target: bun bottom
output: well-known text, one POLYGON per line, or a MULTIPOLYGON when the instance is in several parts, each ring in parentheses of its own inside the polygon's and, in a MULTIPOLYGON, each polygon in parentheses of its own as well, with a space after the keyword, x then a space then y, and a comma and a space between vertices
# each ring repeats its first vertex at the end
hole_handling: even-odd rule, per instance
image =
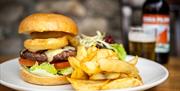
POLYGON ((69 82, 66 78, 66 76, 62 76, 52 77, 44 77, 36 75, 33 74, 29 72, 24 68, 22 67, 20 71, 20 75, 23 80, 30 83, 40 85, 57 85, 68 84, 69 82))

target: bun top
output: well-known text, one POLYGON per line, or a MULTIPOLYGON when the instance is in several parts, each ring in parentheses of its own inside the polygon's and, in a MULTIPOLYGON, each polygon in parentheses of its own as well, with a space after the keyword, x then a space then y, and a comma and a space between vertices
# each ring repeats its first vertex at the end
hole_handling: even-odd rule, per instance
POLYGON ((78 31, 78 29, 76 23, 70 18, 66 16, 58 14, 48 13, 35 13, 37 14, 33 14, 27 17, 20 23, 19 28, 19 33, 29 34, 33 32, 41 32, 54 31, 70 33, 70 34, 77 35, 78 31))

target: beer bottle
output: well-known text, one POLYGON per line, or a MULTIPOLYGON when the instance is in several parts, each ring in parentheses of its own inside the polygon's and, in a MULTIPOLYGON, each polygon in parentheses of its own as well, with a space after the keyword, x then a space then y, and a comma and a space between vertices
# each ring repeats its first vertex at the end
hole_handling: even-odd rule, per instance
POLYGON ((156 39, 155 51, 156 55, 156 61, 162 64, 164 64, 168 62, 170 47, 169 41, 170 41, 169 24, 170 20, 169 15, 169 7, 167 2, 165 1, 167 0, 146 0, 143 6, 143 17, 142 15, 143 28, 144 28, 146 32, 151 33, 150 31, 155 31, 156 39))

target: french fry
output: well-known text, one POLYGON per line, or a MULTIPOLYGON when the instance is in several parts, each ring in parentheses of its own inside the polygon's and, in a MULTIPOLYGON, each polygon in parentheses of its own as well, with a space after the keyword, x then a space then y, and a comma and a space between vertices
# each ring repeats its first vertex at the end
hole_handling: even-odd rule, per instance
POLYGON ((82 70, 80 69, 76 69, 72 72, 71 77, 71 78, 78 79, 84 79, 82 80, 88 79, 88 75, 82 70))
POLYGON ((70 57, 69 56, 68 61, 70 64, 72 68, 76 69, 80 68, 80 61, 79 61, 74 57, 70 57))
POLYGON ((75 90, 82 91, 91 91, 100 90, 101 89, 103 85, 107 84, 109 81, 110 80, 100 81, 86 80, 80 80, 69 78, 67 78, 70 83, 71 83, 75 90))
POLYGON ((110 57, 114 59, 118 59, 117 55, 116 54, 116 53, 111 50, 107 49, 100 49, 97 53, 97 58, 98 60, 104 58, 110 57))
POLYGON ((90 61, 95 57, 97 52, 95 52, 97 51, 93 52, 85 57, 85 58, 82 59, 81 62, 86 62, 90 61))
POLYGON ((138 58, 137 56, 127 62, 125 61, 120 61, 117 56, 117 55, 114 51, 107 49, 99 49, 94 46, 93 47, 89 47, 88 49, 83 46, 78 46, 77 51, 77 56, 75 57, 69 57, 68 60, 70 64, 74 70, 71 75, 71 78, 67 78, 70 83, 71 83, 75 90, 81 91, 85 91, 104 90, 109 89, 124 88, 138 86, 143 84, 143 82, 136 67, 134 66, 137 64, 138 58))
POLYGON ((104 58, 99 60, 98 61, 99 65, 101 70, 107 72, 118 72, 125 73, 129 74, 133 72, 136 73, 138 73, 138 71, 136 67, 124 61, 117 60, 104 58))
POLYGON ((120 77, 120 73, 110 72, 112 73, 107 72, 105 73, 104 74, 107 79, 116 79, 120 77))
POLYGON ((124 78, 120 79, 117 79, 112 81, 107 84, 105 84, 102 88, 103 90, 107 89, 111 89, 124 88, 133 87, 137 86, 142 85, 142 82, 140 80, 133 78, 124 78))
POLYGON ((138 56, 135 56, 134 58, 127 62, 130 64, 135 65, 136 65, 138 61, 138 56))
POLYGON ((95 61, 89 61, 81 63, 81 69, 89 75, 89 76, 93 74, 99 73, 101 71, 99 67, 99 64, 95 61))
POLYGON ((105 75, 102 73, 96 73, 98 74, 94 74, 90 77, 88 78, 91 80, 103 80, 107 79, 105 75))
POLYGON ((81 45, 77 47, 77 53, 76 58, 81 61, 83 59, 87 56, 87 51, 85 47, 86 46, 81 46, 81 45))
POLYGON ((142 80, 139 74, 137 73, 132 73, 127 75, 129 76, 127 77, 132 77, 137 79, 141 81, 142 81, 142 80))
POLYGON ((129 74, 121 73, 121 76, 120 74, 119 79, 126 78, 130 77, 127 75, 129 74))
POLYGON ((93 47, 89 47, 87 50, 88 55, 94 52, 97 52, 98 50, 98 48, 94 46, 93 47))

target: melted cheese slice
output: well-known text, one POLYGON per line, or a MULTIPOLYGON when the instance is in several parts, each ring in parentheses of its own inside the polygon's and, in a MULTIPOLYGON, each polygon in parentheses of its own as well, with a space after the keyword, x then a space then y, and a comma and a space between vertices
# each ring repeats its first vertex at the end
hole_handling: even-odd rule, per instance
POLYGON ((53 61, 53 57, 58 54, 64 51, 62 50, 64 49, 56 49, 54 50, 49 50, 45 52, 46 55, 48 59, 48 63, 49 62, 53 61))
POLYGON ((46 55, 48 59, 48 63, 49 62, 53 61, 53 57, 58 54, 62 53, 63 51, 74 50, 75 50, 75 48, 70 46, 68 46, 62 49, 59 49, 49 50, 45 52, 46 55))

